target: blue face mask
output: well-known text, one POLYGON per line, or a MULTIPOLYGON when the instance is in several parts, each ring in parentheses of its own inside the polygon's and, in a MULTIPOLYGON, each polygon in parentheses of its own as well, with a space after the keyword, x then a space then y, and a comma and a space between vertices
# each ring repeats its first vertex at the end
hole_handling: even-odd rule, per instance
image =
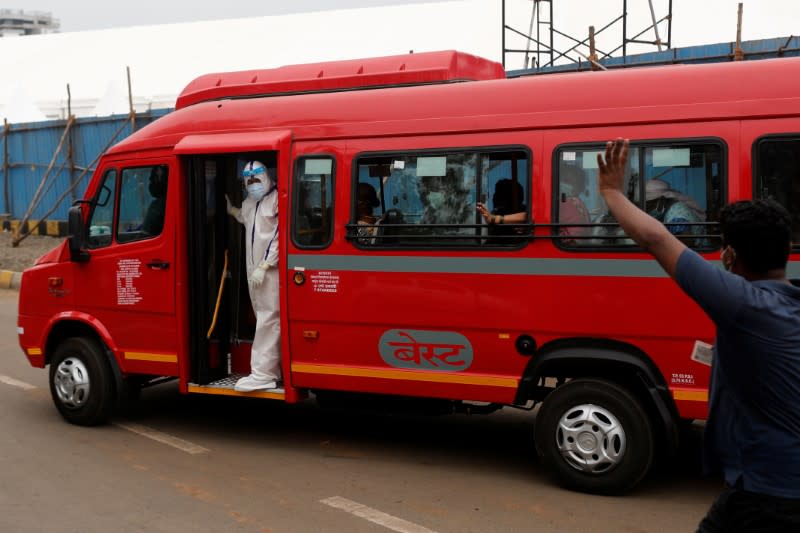
POLYGON ((249 197, 256 201, 261 200, 266 194, 266 187, 263 183, 259 182, 246 185, 247 191, 249 197))

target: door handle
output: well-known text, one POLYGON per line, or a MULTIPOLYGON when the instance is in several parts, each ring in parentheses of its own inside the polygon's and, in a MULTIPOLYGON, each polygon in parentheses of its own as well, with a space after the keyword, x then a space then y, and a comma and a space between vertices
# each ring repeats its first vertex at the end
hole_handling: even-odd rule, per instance
POLYGON ((159 259, 155 259, 145 264, 147 267, 154 270, 165 270, 169 268, 170 264, 169 262, 163 261, 159 259))

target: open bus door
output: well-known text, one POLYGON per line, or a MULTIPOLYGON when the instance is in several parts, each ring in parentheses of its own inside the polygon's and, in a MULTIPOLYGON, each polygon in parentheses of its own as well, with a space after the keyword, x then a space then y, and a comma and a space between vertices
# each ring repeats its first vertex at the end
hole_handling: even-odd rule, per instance
MULTIPOLYGON (((188 313, 190 355, 186 378, 188 392, 229 395, 241 395, 291 400, 296 397, 293 391, 286 392, 282 389, 245 393, 233 391, 237 379, 250 373, 250 350, 252 346, 255 320, 247 288, 244 257, 245 244, 243 226, 226 212, 226 194, 234 205, 240 205, 243 198, 241 171, 247 161, 259 160, 277 177, 279 200, 279 226, 283 225, 283 213, 289 176, 289 156, 291 145, 291 131, 271 131, 266 132, 199 135, 187 136, 176 145, 175 153, 186 158, 188 173, 187 203, 188 227, 186 246, 189 290, 188 313)), ((282 364, 285 383, 289 381, 288 365, 285 360, 282 364)), ((281 253, 285 254, 281 237, 281 253)))

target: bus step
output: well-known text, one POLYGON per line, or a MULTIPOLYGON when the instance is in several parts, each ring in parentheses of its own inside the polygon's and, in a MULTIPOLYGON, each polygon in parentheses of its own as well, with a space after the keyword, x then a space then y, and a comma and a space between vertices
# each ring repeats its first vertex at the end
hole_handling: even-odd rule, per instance
POLYGON ((204 385, 200 385, 192 383, 188 383, 188 392, 192 393, 233 396, 252 397, 280 400, 285 400, 285 389, 281 387, 273 389, 250 392, 242 392, 233 390, 235 383, 246 374, 232 374, 224 378, 204 385))

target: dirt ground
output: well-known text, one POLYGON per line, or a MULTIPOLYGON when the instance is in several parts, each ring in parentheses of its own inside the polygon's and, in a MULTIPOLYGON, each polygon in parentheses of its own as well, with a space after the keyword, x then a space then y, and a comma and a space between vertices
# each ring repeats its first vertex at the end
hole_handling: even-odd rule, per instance
POLYGON ((0 270, 8 270, 19 272, 33 265, 38 258, 60 244, 66 238, 62 237, 57 237, 30 235, 23 240, 16 248, 12 247, 12 233, 8 231, 0 231, 0 270))

